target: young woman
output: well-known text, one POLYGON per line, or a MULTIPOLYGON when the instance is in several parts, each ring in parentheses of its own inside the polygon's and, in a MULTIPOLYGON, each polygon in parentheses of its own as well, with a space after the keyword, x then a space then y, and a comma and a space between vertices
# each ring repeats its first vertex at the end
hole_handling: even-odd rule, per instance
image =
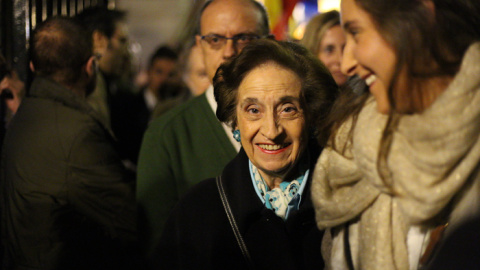
POLYGON ((331 238, 324 238, 323 254, 331 269, 417 269, 428 264, 440 239, 444 239, 480 212, 480 42, 480 0, 341 0, 342 23, 347 39, 342 62, 342 71, 349 76, 356 75, 364 80, 369 90, 362 97, 342 98, 333 113, 331 121, 336 123, 329 147, 325 149, 316 167, 312 189, 318 228, 331 228, 331 238))

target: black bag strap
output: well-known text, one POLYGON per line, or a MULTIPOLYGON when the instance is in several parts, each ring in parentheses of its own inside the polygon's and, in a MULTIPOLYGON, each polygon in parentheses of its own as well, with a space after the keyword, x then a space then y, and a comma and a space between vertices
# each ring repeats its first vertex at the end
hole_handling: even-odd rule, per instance
POLYGON ((353 261, 350 244, 349 239, 349 232, 350 222, 347 222, 346 226, 345 224, 344 241, 344 249, 347 266, 349 270, 354 270, 354 266, 353 261))
POLYGON ((217 176, 216 181, 217 186, 220 196, 223 205, 229 221, 235 236, 238 244, 247 263, 250 269, 254 269, 253 262, 248 251, 247 247, 239 230, 233 214, 230 206, 221 180, 221 176, 217 176))

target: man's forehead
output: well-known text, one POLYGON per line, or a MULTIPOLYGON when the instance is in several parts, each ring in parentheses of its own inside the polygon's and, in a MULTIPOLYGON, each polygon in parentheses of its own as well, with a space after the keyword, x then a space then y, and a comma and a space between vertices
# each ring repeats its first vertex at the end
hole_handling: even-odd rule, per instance
POLYGON ((202 34, 223 34, 224 31, 231 31, 239 33, 254 33, 259 31, 262 20, 262 16, 259 10, 248 0, 218 0, 211 3, 203 12, 200 23, 202 34))

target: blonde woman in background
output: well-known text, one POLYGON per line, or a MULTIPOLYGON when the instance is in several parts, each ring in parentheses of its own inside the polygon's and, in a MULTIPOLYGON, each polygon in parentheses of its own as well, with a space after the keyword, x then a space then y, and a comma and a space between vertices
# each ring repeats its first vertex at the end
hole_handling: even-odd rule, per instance
POLYGON ((315 16, 310 20, 307 26, 301 43, 322 61, 331 73, 337 85, 342 86, 346 84, 348 77, 340 71, 340 67, 343 49, 346 41, 344 33, 340 25, 340 16, 338 11, 333 10, 315 16))

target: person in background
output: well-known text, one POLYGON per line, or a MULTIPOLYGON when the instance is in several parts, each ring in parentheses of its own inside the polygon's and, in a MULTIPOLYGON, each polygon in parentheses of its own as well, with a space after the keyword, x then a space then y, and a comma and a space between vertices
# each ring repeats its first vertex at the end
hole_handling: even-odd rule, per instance
MULTIPOLYGON (((240 146, 233 138, 229 127, 220 123, 215 116, 216 105, 213 94, 212 85, 205 93, 173 109, 161 117, 155 119, 148 128, 143 139, 139 160, 137 174, 137 198, 139 205, 139 215, 143 225, 142 230, 145 234, 147 252, 151 252, 160 237, 165 222, 171 210, 188 188, 202 180, 219 174, 228 161, 234 158, 240 146)), ((211 81, 216 70, 223 62, 235 56, 250 42, 268 35, 269 31, 268 18, 264 7, 255 0, 215 0, 206 2, 201 12, 198 34, 196 38, 196 43, 201 49, 206 70, 211 81)))
POLYGON ((193 96, 198 96, 204 93, 211 83, 207 74, 204 62, 203 63, 201 48, 195 44, 189 48, 188 52, 185 57, 186 61, 182 78, 185 83, 193 96))
POLYGON ((6 107, 8 110, 9 118, 16 113, 20 104, 25 91, 24 90, 25 86, 23 82, 19 79, 17 73, 9 68, 7 63, 4 57, 0 54, 0 93, 5 102, 6 107))
POLYGON ((18 77, 17 73, 9 68, 7 63, 4 57, 0 54, 0 126, 0 154, 1 152, 3 139, 7 128, 9 123, 20 105, 22 99, 24 95, 24 84, 18 77))
POLYGON ((338 11, 333 10, 331 11, 319 14, 310 19, 306 27, 304 35, 300 43, 308 49, 315 55, 325 64, 340 87, 344 86, 347 82, 347 75, 343 74, 340 69, 341 59, 342 61, 342 55, 345 44, 345 36, 340 23, 340 15, 338 11))
POLYGON ((136 166, 143 136, 152 117, 152 113, 157 105, 175 97, 179 95, 176 88, 168 88, 164 87, 167 81, 171 79, 175 74, 176 67, 178 56, 174 50, 166 46, 160 46, 153 54, 150 59, 147 72, 147 86, 137 93, 129 92, 120 92, 111 98, 110 113, 111 111, 111 127, 118 140, 118 150, 126 165, 134 170, 136 166), (169 89, 174 91, 166 91, 169 89))
POLYGON ((112 99, 119 91, 119 80, 127 70, 129 72, 130 55, 128 50, 129 38, 128 28, 126 22, 126 12, 118 10, 113 10, 100 6, 94 6, 85 9, 74 17, 91 33, 93 40, 93 47, 94 53, 98 58, 98 63, 97 82, 95 90, 87 99, 90 105, 101 114, 102 119, 107 126, 111 128, 111 107, 112 99))
POLYGON ((176 93, 161 92, 162 86, 170 79, 174 77, 177 69, 178 55, 173 49, 165 45, 161 45, 150 58, 149 66, 147 71, 147 75, 148 79, 147 86, 144 92, 148 92, 143 94, 150 97, 144 99, 150 104, 148 106, 151 112, 159 100, 160 101, 173 97, 176 93))
POLYGON ((180 93, 179 96, 172 99, 169 99, 156 106, 152 114, 152 118, 159 117, 171 109, 185 102, 191 98, 198 96, 204 93, 211 83, 209 78, 206 72, 202 57, 202 53, 200 47, 195 45, 195 43, 188 47, 186 47, 184 52, 181 55, 179 59, 178 72, 181 77, 176 80, 170 80, 170 81, 165 88, 170 88, 177 87, 180 93))
MULTIPOLYGON (((366 82, 369 91, 337 105, 344 113, 337 115, 329 147, 325 148, 316 166, 312 190, 317 222, 320 229, 330 228, 330 238, 325 238, 323 255, 330 269, 388 269, 405 270, 426 268, 440 245, 438 239, 447 239, 467 222, 480 213, 480 86, 480 2, 476 0, 453 1, 445 0, 341 0, 342 25, 346 34, 346 40, 341 69, 347 76, 356 75, 366 82)), ((456 261, 454 269, 479 269, 479 267, 461 267, 475 261, 458 261, 461 256, 449 255, 456 261)), ((457 253, 471 252, 469 244, 458 244, 457 253)), ((479 237, 471 237, 474 242, 479 237)))
POLYGON ((233 60, 221 65, 214 79, 215 98, 218 104, 216 115, 219 120, 229 125, 242 147, 239 153, 224 169, 220 176, 203 181, 192 188, 178 204, 168 220, 157 250, 153 255, 158 264, 157 269, 323 269, 323 263, 320 254, 322 232, 315 227, 313 206, 310 200, 311 171, 319 155, 319 148, 316 136, 322 137, 322 144, 328 136, 329 128, 320 128, 338 93, 338 87, 325 66, 305 48, 293 43, 263 39, 251 43, 233 60))
POLYGON ((86 96, 95 89, 95 60, 93 56, 91 35, 71 18, 63 17, 53 17, 36 27, 30 40, 31 67, 35 76, 28 95, 22 102, 7 131, 2 156, 0 184, 2 241, 5 251, 2 269, 137 269, 136 242, 136 207, 134 195, 134 180, 127 178, 126 171, 114 149, 112 136, 101 122, 100 117, 87 103, 86 96))

